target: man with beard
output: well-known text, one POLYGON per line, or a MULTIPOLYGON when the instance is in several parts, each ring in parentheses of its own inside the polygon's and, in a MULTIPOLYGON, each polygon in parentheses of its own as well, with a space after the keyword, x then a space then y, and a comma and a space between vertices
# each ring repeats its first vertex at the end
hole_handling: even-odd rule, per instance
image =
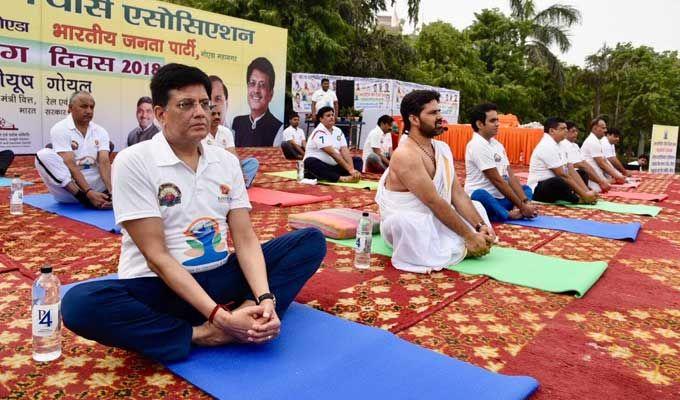
POLYGON ((269 104, 272 100, 275 81, 275 72, 273 66, 269 60, 261 56, 253 60, 247 68, 247 99, 251 114, 234 117, 232 127, 235 132, 235 147, 255 147, 272 146, 282 127, 282 122, 275 117, 269 110, 269 104))
POLYGON ((386 243, 393 248, 392 263, 396 268, 407 271, 425 273, 459 263, 466 257, 479 257, 488 253, 496 238, 484 209, 480 203, 471 201, 458 182, 455 174, 452 153, 446 143, 432 139, 443 132, 441 111, 439 105, 439 92, 428 90, 417 90, 405 95, 401 103, 400 110, 409 139, 400 143, 379 183, 376 200, 380 208, 381 220, 381 234, 386 243))

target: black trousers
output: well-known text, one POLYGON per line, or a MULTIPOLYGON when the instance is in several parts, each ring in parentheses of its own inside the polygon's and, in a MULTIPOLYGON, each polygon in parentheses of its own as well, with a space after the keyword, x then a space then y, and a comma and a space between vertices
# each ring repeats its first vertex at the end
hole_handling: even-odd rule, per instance
MULTIPOLYGON (((561 177, 553 177, 540 182, 539 182, 535 188, 533 196, 533 200, 548 203, 553 203, 561 200, 573 203, 578 203, 580 199, 578 195, 573 190, 561 177)), ((586 185, 588 184, 588 177, 586 172, 578 169, 577 171, 586 185)))
POLYGON ((0 176, 4 176, 7 170, 11 164, 14 158, 14 153, 10 150, 2 150, 4 151, 0 151, 0 176))
POLYGON ((291 145, 288 141, 285 141, 281 143, 281 148, 285 158, 291 160, 298 160, 304 155, 298 151, 295 147, 291 145))
MULTIPOLYGON (((333 182, 337 182, 341 176, 348 176, 349 172, 339 165, 330 165, 316 158, 311 157, 304 160, 305 178, 315 179, 333 182)), ((354 156, 352 159, 354 168, 358 171, 362 171, 363 161, 360 157, 354 156)))

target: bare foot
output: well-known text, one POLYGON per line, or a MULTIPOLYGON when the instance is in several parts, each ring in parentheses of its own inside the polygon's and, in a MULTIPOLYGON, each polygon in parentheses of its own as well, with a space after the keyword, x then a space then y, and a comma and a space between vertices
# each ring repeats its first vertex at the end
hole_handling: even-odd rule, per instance
POLYGON ((353 176, 349 175, 351 176, 341 176, 339 179, 340 182, 347 183, 355 183, 359 181, 359 180, 357 177, 353 176))
POLYGON ((511 220, 518 220, 523 218, 523 216, 520 210, 516 208, 515 208, 508 213, 508 218, 511 220))
POLYGON ((234 342, 235 339, 217 327, 206 321, 203 325, 193 327, 192 342, 200 346, 218 346, 234 342))

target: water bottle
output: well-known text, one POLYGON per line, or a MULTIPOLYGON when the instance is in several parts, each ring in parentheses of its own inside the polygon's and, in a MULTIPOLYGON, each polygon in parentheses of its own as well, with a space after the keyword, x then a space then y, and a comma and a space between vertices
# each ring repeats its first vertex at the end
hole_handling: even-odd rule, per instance
POLYGON ((297 180, 298 182, 303 180, 304 178, 304 161, 302 160, 298 160, 297 163, 297 180))
POLYGON ((10 201, 10 215, 23 215, 23 183, 17 174, 15 175, 11 182, 10 201))
POLYGON ((45 362, 57 359, 61 354, 61 325, 60 296, 60 284, 59 280, 52 272, 52 266, 42 266, 41 273, 34 283, 32 289, 32 324, 33 346, 33 360, 40 362, 45 362))
POLYGON ((354 266, 358 269, 368 269, 370 266, 371 246, 372 240, 372 223, 368 212, 363 212, 362 216, 359 221, 356 236, 354 266))

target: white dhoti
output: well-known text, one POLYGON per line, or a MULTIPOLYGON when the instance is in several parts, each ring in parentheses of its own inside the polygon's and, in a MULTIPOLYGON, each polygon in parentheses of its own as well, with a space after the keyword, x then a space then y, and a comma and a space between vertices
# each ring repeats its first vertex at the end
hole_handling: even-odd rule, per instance
MULTIPOLYGON (((69 170, 61 156, 53 150, 49 148, 45 148, 38 151, 36 155, 35 166, 43 182, 56 201, 62 203, 76 203, 79 201, 65 188, 73 179, 69 170)), ((101 192, 105 191, 106 187, 101 178, 97 169, 96 173, 86 173, 83 170, 83 175, 90 186, 94 191, 101 192)))
MULTIPOLYGON (((389 167, 382 176, 377 190, 376 201, 380 207, 381 221, 381 237, 393 248, 392 263, 397 269, 420 273, 427 273, 433 270, 438 271, 445 267, 459 263, 466 257, 466 248, 464 239, 441 222, 423 202, 410 192, 396 192, 386 189, 385 182, 389 172, 389 167)), ((437 164, 433 182, 438 193, 443 199, 450 203, 454 175, 453 158, 447 144, 433 140, 437 164)), ((491 226, 485 210, 481 203, 472 202, 487 225, 491 226)))

